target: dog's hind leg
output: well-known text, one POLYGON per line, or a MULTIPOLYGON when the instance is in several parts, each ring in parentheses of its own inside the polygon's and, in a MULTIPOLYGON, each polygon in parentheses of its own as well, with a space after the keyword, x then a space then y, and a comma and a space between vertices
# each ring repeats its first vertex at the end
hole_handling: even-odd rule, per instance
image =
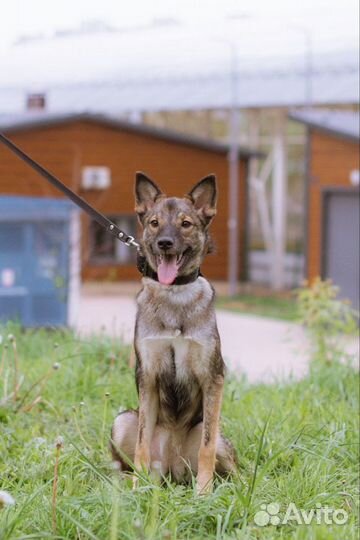
POLYGON ((111 440, 110 445, 113 459, 115 463, 119 465, 120 471, 124 472, 132 470, 130 463, 134 463, 135 450, 138 427, 138 412, 134 410, 128 410, 119 414, 114 421, 111 432, 111 440))
MULTIPOLYGON (((119 414, 115 419, 112 427, 111 436, 111 450, 114 462, 118 464, 121 472, 133 471, 132 465, 134 462, 139 420, 139 416, 138 411, 132 410, 128 410, 119 414)), ((168 452, 169 434, 163 427, 155 426, 154 435, 150 447, 150 463, 152 474, 159 476, 163 476, 167 473, 169 468, 168 459, 168 452)))
MULTIPOLYGON (((215 472, 221 476, 225 476, 230 475, 236 471, 237 465, 237 458, 235 450, 231 442, 220 434, 218 434, 216 442, 216 451, 215 472)), ((195 476, 198 472, 198 458, 203 428, 203 423, 201 422, 190 430, 184 442, 182 452, 183 458, 195 476)))

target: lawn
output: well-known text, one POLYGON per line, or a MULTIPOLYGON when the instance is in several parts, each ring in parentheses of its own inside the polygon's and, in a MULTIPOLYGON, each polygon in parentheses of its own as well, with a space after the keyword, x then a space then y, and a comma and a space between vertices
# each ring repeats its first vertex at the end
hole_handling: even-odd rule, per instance
POLYGON ((295 321, 298 316, 297 304, 294 296, 267 295, 255 294, 241 294, 233 297, 220 296, 217 300, 217 307, 221 309, 229 310, 234 312, 254 315, 290 321, 295 321))
POLYGON ((358 376, 345 362, 312 362, 309 376, 302 381, 267 385, 251 385, 228 376, 223 407, 223 429, 236 445, 239 458, 239 474, 230 481, 217 481, 213 495, 197 497, 192 486, 158 485, 145 478, 138 489, 132 490, 128 479, 120 479, 111 466, 108 444, 111 422, 119 408, 136 407, 137 399, 132 370, 128 366, 129 349, 104 337, 80 342, 72 334, 41 330, 22 332, 14 325, 1 329, 0 364, 0 490, 6 490, 15 500, 16 504, 0 507, 0 539, 51 538, 56 539, 192 539, 242 539, 349 540, 358 538, 356 519, 358 490, 358 376), (308 511, 329 507, 346 511, 348 518, 345 524, 326 523, 320 512, 319 525, 314 518, 310 525, 298 524, 294 520, 276 525, 258 524, 262 504, 280 504, 279 515, 283 517, 290 502, 298 509, 308 511), (54 503, 54 473, 58 455, 57 490, 54 503), (13 395, 15 380, 18 384, 17 396, 13 395))

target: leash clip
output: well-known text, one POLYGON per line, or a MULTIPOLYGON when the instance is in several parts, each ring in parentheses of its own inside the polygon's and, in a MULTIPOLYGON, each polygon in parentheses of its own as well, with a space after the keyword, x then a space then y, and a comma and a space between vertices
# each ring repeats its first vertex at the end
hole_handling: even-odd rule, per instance
POLYGON ((124 243, 128 246, 133 246, 137 248, 137 250, 140 246, 140 245, 135 239, 133 236, 128 236, 128 237, 124 243))

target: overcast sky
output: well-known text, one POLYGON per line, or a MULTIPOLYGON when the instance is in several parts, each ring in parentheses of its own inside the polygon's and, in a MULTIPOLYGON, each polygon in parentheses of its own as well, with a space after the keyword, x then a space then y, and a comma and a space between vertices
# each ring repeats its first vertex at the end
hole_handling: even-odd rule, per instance
POLYGON ((240 23, 250 18, 275 29, 288 24, 304 26, 312 31, 314 39, 319 47, 331 48, 333 43, 334 49, 356 46, 358 38, 359 15, 358 0, 200 0, 100 0, 62 0, 57 2, 46 0, 3 0, 1 8, 0 27, 0 46, 3 52, 21 36, 39 34, 52 35, 55 30, 78 27, 88 21, 97 20, 119 27, 132 26, 150 23, 153 19, 175 18, 191 28, 196 27, 198 32, 226 34, 225 28, 231 18, 237 18, 240 23))

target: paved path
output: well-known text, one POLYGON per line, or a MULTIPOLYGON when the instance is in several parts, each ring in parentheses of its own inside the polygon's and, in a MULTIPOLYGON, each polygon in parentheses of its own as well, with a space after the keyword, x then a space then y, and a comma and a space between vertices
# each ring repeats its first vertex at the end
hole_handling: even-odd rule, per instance
MULTIPOLYGON (((291 376, 299 378, 306 374, 309 356, 308 347, 303 330, 296 324, 259 317, 239 314, 218 310, 217 314, 218 324, 222 342, 223 355, 230 372, 239 374, 244 373, 250 382, 264 381, 268 382, 274 379, 282 379, 291 376)), ((122 338, 127 344, 132 342, 136 309, 133 297, 113 294, 100 294, 91 289, 82 293, 79 311, 77 330, 81 335, 88 335, 103 332, 110 336, 122 338)))

